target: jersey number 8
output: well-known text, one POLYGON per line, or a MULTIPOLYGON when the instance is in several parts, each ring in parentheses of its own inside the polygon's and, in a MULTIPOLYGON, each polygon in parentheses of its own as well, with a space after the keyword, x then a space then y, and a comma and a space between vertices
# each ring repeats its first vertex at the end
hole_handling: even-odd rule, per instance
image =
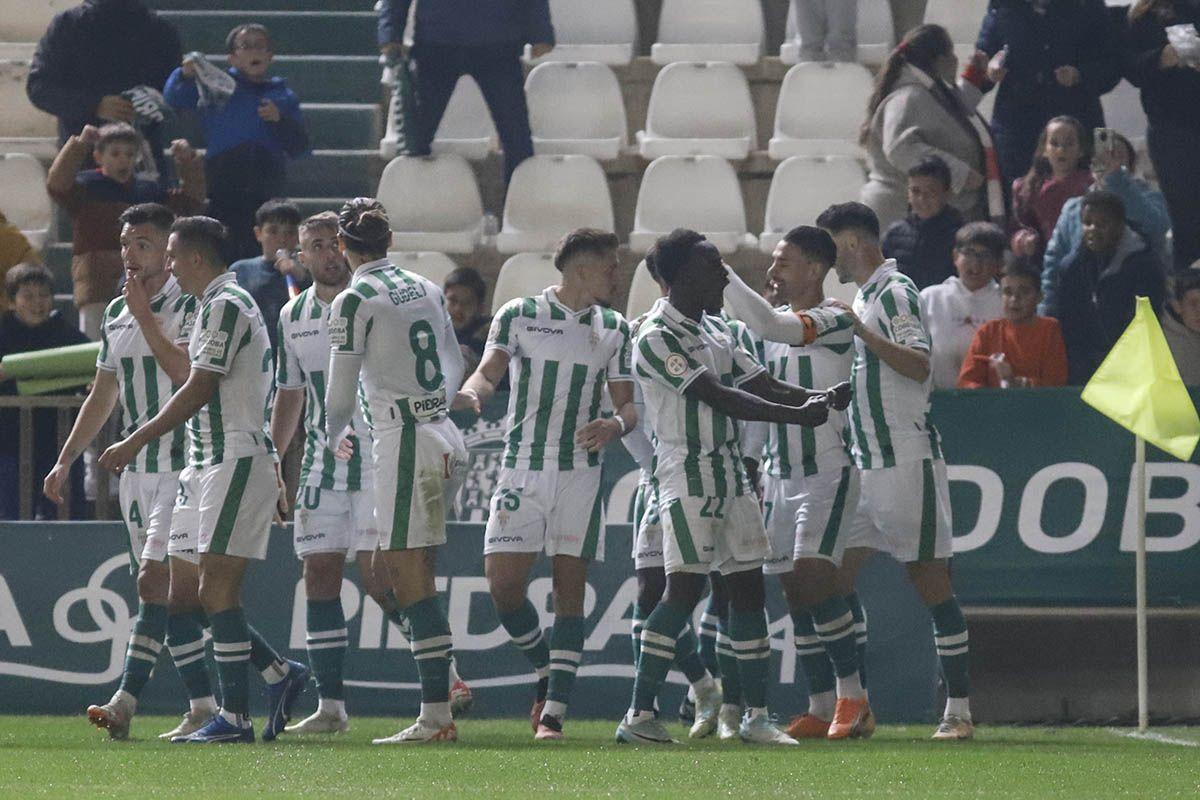
POLYGON ((444 379, 437 350, 436 338, 432 327, 428 321, 419 320, 410 327, 409 340, 416 359, 415 371, 418 384, 427 391, 436 391, 444 385, 444 379))

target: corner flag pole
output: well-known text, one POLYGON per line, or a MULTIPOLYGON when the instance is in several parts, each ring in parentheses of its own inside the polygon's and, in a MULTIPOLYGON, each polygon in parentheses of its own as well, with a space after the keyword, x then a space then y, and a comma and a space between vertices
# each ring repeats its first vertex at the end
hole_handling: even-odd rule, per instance
POLYGON ((1148 689, 1147 616, 1146 559, 1146 464, 1145 441, 1140 435, 1135 435, 1135 464, 1137 500, 1137 530, 1135 568, 1136 576, 1136 628, 1138 727, 1139 732, 1147 732, 1149 719, 1148 689))

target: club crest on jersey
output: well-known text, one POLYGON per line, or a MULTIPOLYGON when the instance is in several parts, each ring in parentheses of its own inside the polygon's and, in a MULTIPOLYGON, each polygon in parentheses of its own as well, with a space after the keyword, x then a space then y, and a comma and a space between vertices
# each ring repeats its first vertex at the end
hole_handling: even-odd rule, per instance
POLYGON ((593 329, 589 335, 589 342, 590 346, 594 348, 598 346, 600 341, 600 336, 598 332, 593 329))
POLYGON ((686 373, 688 368, 687 361, 682 355, 675 353, 668 355, 665 361, 665 367, 668 374, 674 377, 681 377, 686 373))

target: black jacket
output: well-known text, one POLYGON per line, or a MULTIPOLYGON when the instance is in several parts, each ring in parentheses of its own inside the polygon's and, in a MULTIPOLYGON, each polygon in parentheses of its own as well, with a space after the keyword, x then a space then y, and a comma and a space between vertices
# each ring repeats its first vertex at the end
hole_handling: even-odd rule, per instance
MULTIPOLYGON (((493 46, 503 45, 518 46, 530 43, 556 43, 547 0, 425 0, 417 5, 413 40, 416 45, 493 46)), ((403 41, 411 0, 383 0, 379 5, 378 41, 380 45, 403 41)))
MULTIPOLYGON (((30 328, 16 318, 12 311, 0 315, 0 358, 7 355, 85 343, 89 340, 84 334, 66 322, 58 311, 54 311, 46 322, 35 328, 30 328)), ((34 446, 39 449, 48 448, 57 451, 56 426, 57 411, 53 409, 41 409, 34 412, 34 446)), ((19 446, 19 412, 15 409, 2 409, 0 413, 0 452, 16 454, 19 446)), ((16 395, 16 380, 0 382, 0 395, 16 395)), ((74 394, 79 390, 70 390, 65 394, 74 394)))
POLYGON ((82 5, 68 9, 55 17, 37 46, 26 87, 28 96, 35 106, 58 118, 60 142, 80 131, 85 124, 102 124, 93 112, 104 95, 117 94, 138 84, 161 88, 182 57, 179 37, 173 26, 145 7, 140 0, 85 0, 82 5))
POLYGON ((1200 0, 1176 0, 1174 13, 1164 17, 1151 13, 1145 14, 1130 26, 1125 34, 1124 49, 1126 78, 1141 89, 1141 102, 1151 125, 1167 123, 1176 125, 1200 133, 1200 71, 1183 66, 1165 70, 1158 68, 1163 47, 1167 44, 1166 27, 1170 25, 1192 23, 1200 30, 1200 0))
POLYGON ((1058 305, 1049 312, 1059 320, 1067 351, 1069 385, 1081 385, 1086 383, 1133 318, 1136 296, 1145 296, 1150 299, 1156 313, 1161 311, 1165 290, 1164 268, 1150 247, 1132 231, 1128 231, 1112 260, 1105 263, 1082 244, 1069 256, 1061 268, 1058 305))
POLYGON ((958 210, 948 205, 937 215, 925 221, 911 213, 904 219, 894 222, 885 233, 881 243, 884 256, 897 261, 899 271, 911 278, 919 290, 938 284, 954 274, 953 253, 956 232, 965 223, 962 215, 958 210))
POLYGON ((1119 42, 1103 0, 1052 0, 1045 15, 1038 15, 1028 0, 994 0, 983 21, 976 47, 992 57, 1006 45, 1010 49, 1004 65, 1008 73, 999 86, 991 125, 1002 131, 1006 126, 1032 120, 1039 126, 1051 117, 1065 114, 1078 118, 1086 131, 1104 125, 1100 98, 1117 84, 1121 75, 1119 42), (1075 66, 1081 73, 1080 83, 1072 87, 1063 87, 1054 79, 1054 69, 1065 65, 1075 66))

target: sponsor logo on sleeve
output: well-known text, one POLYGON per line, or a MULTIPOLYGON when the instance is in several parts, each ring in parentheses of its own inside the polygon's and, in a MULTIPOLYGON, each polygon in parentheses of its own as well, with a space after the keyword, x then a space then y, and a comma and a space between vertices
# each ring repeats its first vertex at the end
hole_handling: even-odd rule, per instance
POLYGON ((328 329, 330 342, 331 346, 338 347, 342 347, 346 345, 348 340, 348 325, 346 317, 335 317, 330 319, 328 329))
POLYGON ((204 357, 213 358, 224 358, 229 340, 228 334, 223 331, 214 331, 206 330, 201 332, 199 340, 199 355, 204 357))

